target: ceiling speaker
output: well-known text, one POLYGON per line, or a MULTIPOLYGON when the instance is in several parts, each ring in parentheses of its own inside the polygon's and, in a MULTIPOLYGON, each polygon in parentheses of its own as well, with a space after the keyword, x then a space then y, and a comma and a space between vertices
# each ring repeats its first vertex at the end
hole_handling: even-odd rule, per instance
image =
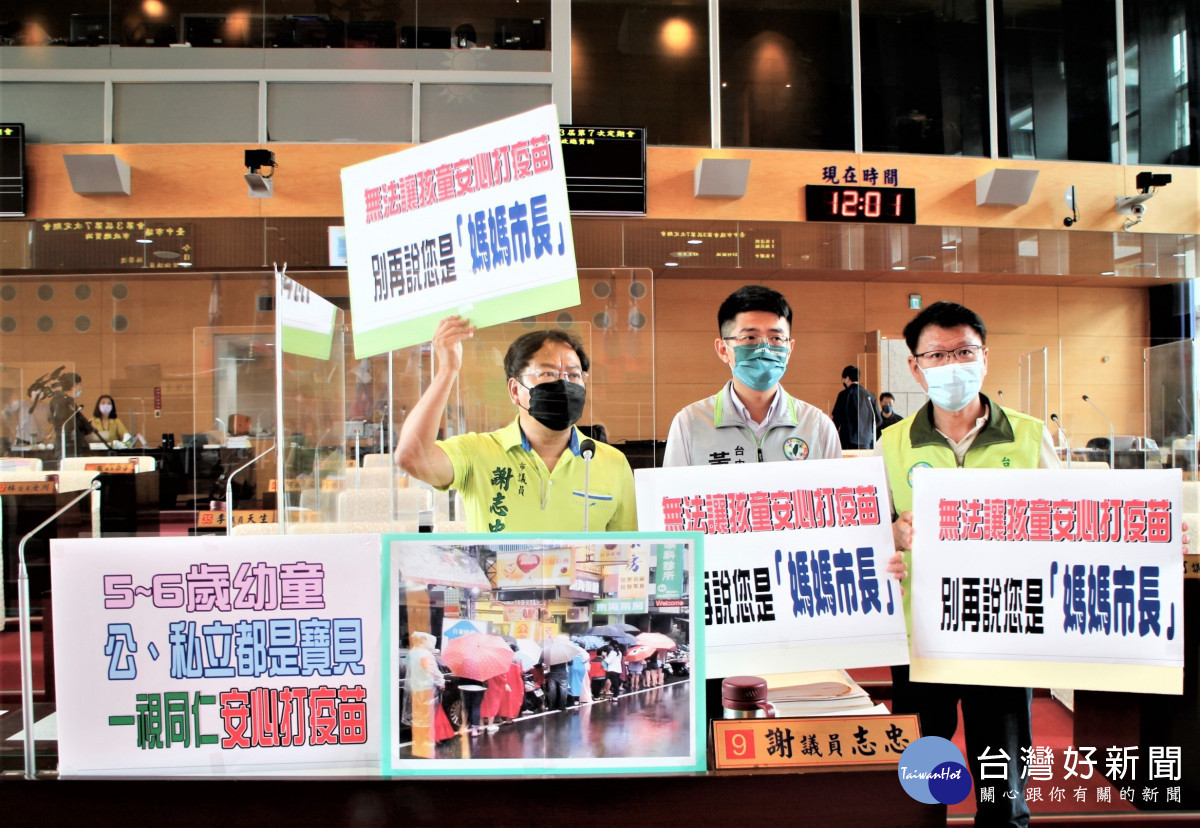
POLYGON ((745 195, 751 161, 747 159, 723 159, 705 158, 696 166, 694 174, 694 196, 698 198, 704 197, 713 198, 739 198, 745 195))
POLYGON ((85 195, 116 194, 127 196, 131 194, 130 169, 128 164, 114 154, 65 154, 63 158, 66 165, 72 188, 76 193, 85 195))
POLYGON ((977 206, 1018 206, 1027 204, 1029 200, 1039 172, 1035 170, 1004 169, 995 169, 976 179, 977 206))

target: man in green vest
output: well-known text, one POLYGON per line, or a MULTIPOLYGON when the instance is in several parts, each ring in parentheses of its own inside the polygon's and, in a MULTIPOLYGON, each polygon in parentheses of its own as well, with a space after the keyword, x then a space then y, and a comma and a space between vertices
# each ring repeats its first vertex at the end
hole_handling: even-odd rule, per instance
MULTIPOLYGON (((911 564, 912 531, 912 473, 915 468, 1059 468, 1059 464, 1050 435, 1040 420, 995 404, 980 392, 988 363, 985 325, 976 313, 955 303, 938 302, 920 312, 904 329, 912 375, 931 399, 913 415, 883 431, 880 441, 892 501, 896 547, 905 564, 911 564)), ((893 666, 893 713, 918 713, 923 734, 952 738, 957 727, 957 705, 961 701, 968 759, 977 786, 976 826, 1027 825, 1031 814, 1025 800, 1022 767, 1032 746, 1031 715, 1032 688, 911 683, 908 666, 893 666), (1002 751, 1008 758, 1005 778, 1000 780, 994 770, 1002 751), (988 753, 989 779, 981 779, 980 756, 988 753), (978 788, 991 786, 994 794, 986 801, 979 797, 978 788)), ((909 572, 905 566, 902 579, 906 617, 911 625, 909 572)))

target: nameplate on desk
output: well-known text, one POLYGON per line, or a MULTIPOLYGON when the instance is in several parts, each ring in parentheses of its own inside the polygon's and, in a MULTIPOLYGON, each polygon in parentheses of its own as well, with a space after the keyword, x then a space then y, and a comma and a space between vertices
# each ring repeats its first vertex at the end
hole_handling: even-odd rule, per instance
MULTIPOLYGON (((300 479, 287 479, 285 482, 285 491, 290 492, 294 492, 301 491, 302 488, 300 479)), ((269 481, 268 488, 268 492, 278 492, 278 479, 273 479, 269 481)))
MULTIPOLYGON (((236 526, 246 524, 271 524, 278 523, 276 510, 232 510, 232 525, 236 526)), ((197 528, 227 527, 226 511, 222 510, 210 510, 197 513, 197 528)))
POLYGON ((714 720, 712 724, 715 767, 719 770, 766 767, 819 769, 846 766, 897 766, 904 748, 920 736, 917 715, 869 715, 863 716, 764 718, 714 720))
POLYGON ((1189 554, 1184 556, 1184 579, 1200 579, 1200 555, 1193 555, 1189 554))
POLYGON ((136 459, 135 461, 116 463, 89 463, 85 464, 85 471, 95 471, 103 473, 118 474, 136 474, 138 465, 136 459))
POLYGON ((57 480, 51 480, 39 481, 6 482, 0 483, 0 495, 50 494, 57 493, 57 480))

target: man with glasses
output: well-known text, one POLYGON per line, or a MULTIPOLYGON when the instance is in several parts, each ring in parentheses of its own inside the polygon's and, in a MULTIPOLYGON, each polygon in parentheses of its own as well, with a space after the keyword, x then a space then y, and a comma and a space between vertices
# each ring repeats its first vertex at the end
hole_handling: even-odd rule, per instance
POLYGON ((580 342, 568 334, 557 330, 532 331, 517 338, 508 348, 504 362, 510 399, 518 411, 511 425, 490 433, 470 433, 437 440, 438 430, 454 384, 462 368, 463 341, 472 337, 476 329, 464 318, 452 315, 439 323, 432 340, 436 370, 432 382, 407 417, 399 437, 396 460, 407 473, 440 489, 455 488, 462 493, 471 532, 582 531, 585 523, 585 499, 588 531, 635 531, 637 527, 632 471, 623 453, 599 441, 591 458, 581 448, 582 435, 574 425, 584 412, 589 360, 580 342))
MULTIPOLYGON (((938 302, 921 311, 904 329, 911 373, 931 399, 915 413, 883 431, 879 443, 886 467, 895 521, 893 527, 898 557, 891 563, 901 571, 905 610, 911 628, 909 570, 913 534, 911 472, 915 467, 956 468, 1059 468, 1051 437, 1040 420, 992 403, 981 391, 988 364, 985 325, 975 312, 955 303, 938 302)), ((893 666, 893 713, 918 713, 924 734, 952 739, 957 727, 957 706, 961 700, 968 759, 975 780, 982 780, 979 757, 986 753, 997 756, 1001 750, 1009 757, 1003 780, 989 772, 988 783, 996 782, 992 801, 977 803, 976 825, 1028 825, 1030 813, 1024 795, 1021 764, 1023 752, 1032 748, 1030 688, 910 683, 908 666, 893 666)), ((936 527, 922 527, 923 532, 936 531, 936 527)))
POLYGON ((730 368, 733 377, 716 395, 694 403, 679 411, 671 424, 662 466, 704 465, 832 458, 841 458, 841 447, 833 423, 820 409, 788 395, 779 384, 795 344, 790 335, 793 313, 785 298, 776 291, 761 285, 747 285, 732 293, 718 309, 719 335, 714 344, 718 358, 730 368))

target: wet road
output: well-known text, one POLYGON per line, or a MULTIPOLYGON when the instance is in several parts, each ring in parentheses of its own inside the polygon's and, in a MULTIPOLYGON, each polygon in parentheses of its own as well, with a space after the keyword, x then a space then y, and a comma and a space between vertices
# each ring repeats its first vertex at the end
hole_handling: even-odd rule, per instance
MULTIPOLYGON (((694 723, 689 696, 689 680, 674 683, 622 695, 616 702, 605 700, 561 711, 522 717, 510 723, 502 724, 497 732, 473 736, 461 734, 437 745, 437 759, 588 758, 660 757, 686 755, 689 749, 689 736, 694 723)), ((400 759, 413 759, 409 744, 400 748, 400 759)))

